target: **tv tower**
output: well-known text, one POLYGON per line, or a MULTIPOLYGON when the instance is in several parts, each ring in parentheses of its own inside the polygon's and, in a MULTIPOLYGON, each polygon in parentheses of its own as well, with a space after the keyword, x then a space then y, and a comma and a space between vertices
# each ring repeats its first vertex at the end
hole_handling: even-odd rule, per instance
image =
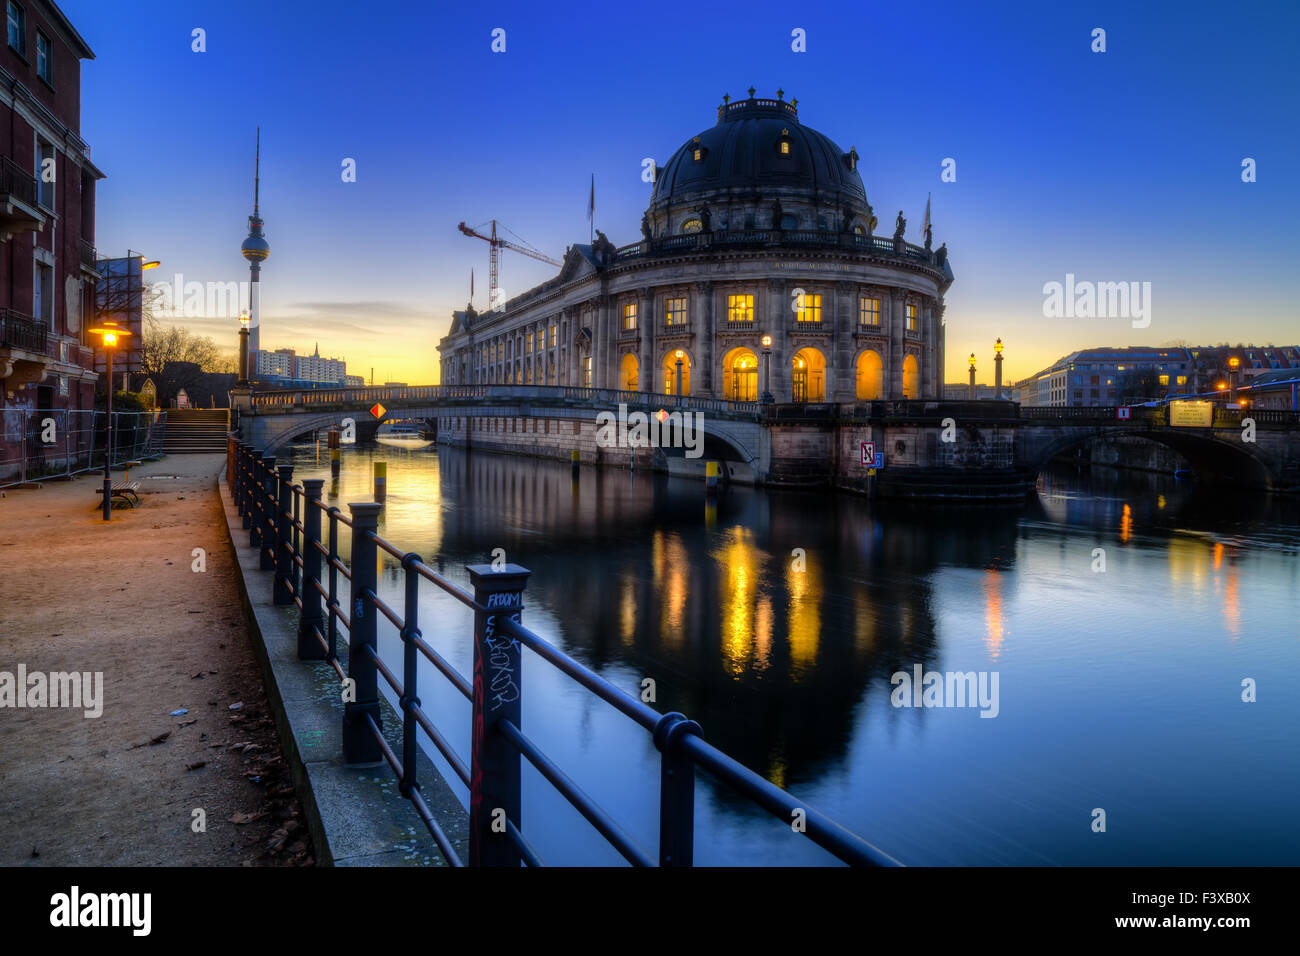
POLYGON ((250 356, 260 348, 260 263, 269 256, 269 244, 263 235, 263 221, 259 213, 260 185, 260 126, 257 131, 257 140, 255 164, 255 185, 254 210, 249 219, 249 234, 242 244, 241 251, 244 258, 249 261, 251 277, 249 313, 250 320, 249 325, 250 334, 249 345, 250 356))

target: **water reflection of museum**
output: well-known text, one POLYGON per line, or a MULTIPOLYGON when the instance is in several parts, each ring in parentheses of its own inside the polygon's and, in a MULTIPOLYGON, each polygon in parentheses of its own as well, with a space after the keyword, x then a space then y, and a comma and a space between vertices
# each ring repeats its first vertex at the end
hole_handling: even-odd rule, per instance
POLYGON ((771 390, 777 403, 941 397, 944 340, 943 297, 952 280, 945 249, 906 243, 904 219, 877 215, 867 200, 856 149, 843 150, 826 136, 799 122, 795 101, 756 98, 751 97, 720 105, 717 124, 689 140, 658 171, 639 242, 617 248, 599 231, 595 243, 570 246, 559 275, 489 312, 458 311, 440 347, 443 383, 577 385, 755 400, 763 393, 764 336, 770 336, 771 390), (892 229, 893 236, 873 234, 879 222, 892 229))

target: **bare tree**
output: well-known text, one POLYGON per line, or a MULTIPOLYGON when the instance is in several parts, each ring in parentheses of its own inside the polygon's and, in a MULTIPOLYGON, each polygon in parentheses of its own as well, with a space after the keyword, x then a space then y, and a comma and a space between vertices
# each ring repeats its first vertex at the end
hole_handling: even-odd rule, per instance
POLYGON ((192 389, 206 372, 236 372, 234 358, 221 351, 211 336, 201 336, 183 327, 163 325, 149 310, 145 312, 141 358, 141 371, 154 381, 161 404, 165 407, 182 388, 192 389))

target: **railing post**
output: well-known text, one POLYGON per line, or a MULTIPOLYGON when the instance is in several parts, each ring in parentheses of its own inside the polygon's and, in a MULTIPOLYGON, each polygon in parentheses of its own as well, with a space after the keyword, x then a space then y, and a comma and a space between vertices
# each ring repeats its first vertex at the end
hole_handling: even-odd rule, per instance
POLYGON ((252 477, 250 468, 252 456, 251 444, 244 442, 240 457, 240 512, 242 516, 242 528, 246 530, 251 529, 251 513, 249 504, 252 481, 252 477))
POLYGON ((519 623, 522 609, 522 593, 530 570, 509 563, 496 572, 491 565, 467 565, 476 604, 474 631, 469 865, 519 867, 522 855, 503 829, 500 811, 522 832, 520 787, 521 755, 494 725, 502 718, 521 728, 521 649, 518 641, 499 635, 497 620, 502 614, 519 623))
POLYGON ((263 486, 261 490, 259 515, 261 528, 259 534, 260 562, 259 566, 261 570, 273 570, 275 566, 275 544, 277 537, 275 514, 277 497, 275 463, 275 456, 262 454, 263 486))
POLYGON ((293 603, 293 570, 295 566, 291 545, 293 488, 291 484, 293 465, 279 465, 278 470, 278 501, 275 513, 275 526, 276 530, 274 559, 275 573, 273 599, 275 604, 284 605, 293 603))
POLYGON ((690 733, 699 734, 700 726, 682 714, 674 712, 664 715, 654 730, 654 741, 661 753, 660 837, 659 861, 661 867, 688 867, 693 865, 694 792, 694 765, 690 758, 679 745, 682 735, 690 733))
POLYGON ((353 683, 353 700, 346 702, 342 732, 344 764, 350 766, 371 766, 382 761, 382 751, 365 721, 369 715, 380 728, 382 719, 378 700, 377 667, 369 652, 377 650, 377 610, 365 600, 366 592, 377 593, 377 550, 373 535, 377 530, 381 504, 371 503, 349 503, 352 523, 351 562, 351 609, 349 621, 349 678, 353 683))
POLYGON ((303 515, 304 533, 302 541, 303 570, 301 588, 302 607, 299 621, 298 638, 298 659, 303 660, 325 660, 326 653, 316 634, 324 632, 320 593, 317 588, 321 575, 321 509, 320 500, 323 491, 324 479, 307 479, 303 482, 305 505, 303 515))
POLYGON ((254 450, 250 456, 249 467, 250 482, 248 500, 248 508, 250 519, 248 526, 250 547, 260 549, 263 524, 262 515, 262 506, 265 490, 265 472, 264 463, 261 453, 254 450))
POLYGON ((398 787, 402 795, 409 798, 413 790, 418 787, 416 769, 418 756, 417 723, 414 710, 422 704, 418 695, 417 673, 417 650, 414 639, 421 637, 418 622, 419 576, 413 566, 422 562, 420 556, 414 552, 403 555, 402 564, 405 576, 404 610, 401 637, 403 644, 403 693, 400 702, 403 719, 403 773, 398 787))
POLYGON ((338 614, 334 611, 338 601, 337 579, 338 575, 338 517, 341 512, 336 506, 331 506, 326 512, 329 518, 328 560, 328 596, 326 608, 328 649, 326 659, 331 662, 337 660, 338 614))

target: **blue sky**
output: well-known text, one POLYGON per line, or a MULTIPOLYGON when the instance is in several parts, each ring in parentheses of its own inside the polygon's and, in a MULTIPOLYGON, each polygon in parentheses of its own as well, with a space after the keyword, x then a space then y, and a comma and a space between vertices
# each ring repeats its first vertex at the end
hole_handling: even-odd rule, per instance
MULTIPOLYGON (((587 190, 596 175, 597 225, 617 244, 636 241, 650 186, 640 180, 643 157, 663 160, 714 121, 722 93, 772 95, 779 87, 800 100, 800 120, 861 154, 860 172, 883 226, 902 207, 917 242, 927 192, 933 194, 934 243, 947 242, 956 279, 947 298, 948 379, 965 380, 965 354, 977 352, 985 381, 996 336, 1005 339, 1007 379, 1021 378, 1076 347, 1230 340, 1294 344, 1300 337, 1296 314, 1300 5, 945 3, 450 4, 406 2, 370 5, 292 0, 277 3, 63 0, 61 5, 98 56, 83 65, 83 133, 107 179, 100 185, 97 245, 110 256, 135 249, 163 261, 155 280, 231 281, 248 277, 238 250, 251 206, 254 128, 263 127, 262 211, 272 252, 263 272, 263 347, 291 346, 349 358, 350 371, 413 382, 436 381, 436 343, 466 299, 471 267, 480 309, 487 293, 487 246, 455 230, 495 218, 553 258, 587 237, 587 190), (1050 319, 1043 316, 1043 285, 1071 273, 1079 280, 1151 282, 1152 325, 1135 330, 1127 319, 1050 319), (1244 157, 1257 160, 1258 182, 1240 181, 1244 157), (957 182, 940 182, 941 161, 956 159, 957 182), (1091 53, 1091 31, 1105 28, 1107 52, 1091 53), (506 53, 491 53, 491 31, 506 29, 506 53), (195 27, 206 30, 207 53, 190 51, 195 27), (357 182, 341 182, 341 162, 356 159, 357 182), (806 30, 807 53, 790 50, 794 28, 806 30)), ((506 252, 501 282, 511 296, 554 274, 551 266, 506 252)), ((187 319, 196 330, 234 344, 233 321, 187 319)))

